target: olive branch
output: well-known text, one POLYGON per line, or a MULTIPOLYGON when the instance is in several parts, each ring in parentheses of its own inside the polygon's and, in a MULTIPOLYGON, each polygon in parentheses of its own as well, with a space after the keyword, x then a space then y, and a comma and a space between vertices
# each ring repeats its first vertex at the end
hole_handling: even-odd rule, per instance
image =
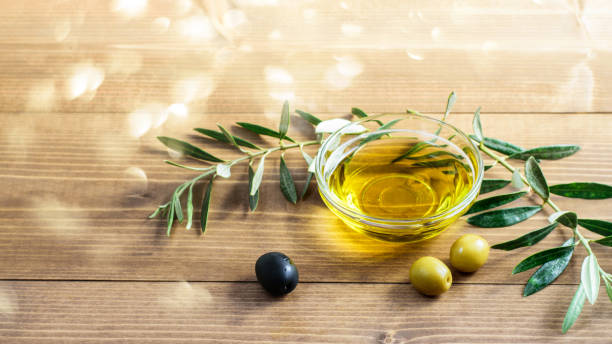
POLYGON ((507 204, 528 194, 524 191, 485 198, 474 203, 467 214, 483 212, 466 220, 474 226, 489 228, 510 226, 526 220, 548 206, 555 211, 549 218, 550 225, 528 233, 516 239, 491 246, 492 248, 509 251, 521 247, 531 246, 542 240, 559 225, 571 229, 573 236, 561 246, 538 252, 524 259, 511 272, 517 274, 539 266, 527 282, 523 295, 528 296, 546 287, 565 271, 576 247, 582 245, 587 253, 582 265, 580 283, 568 309, 562 325, 562 332, 566 333, 581 313, 585 300, 594 305, 598 295, 601 279, 605 282, 607 294, 612 302, 612 275, 604 271, 599 265, 590 245, 594 243, 606 246, 612 246, 612 222, 591 219, 579 219, 575 212, 561 210, 550 198, 550 194, 573 198, 592 199, 612 198, 612 187, 604 184, 581 182, 549 186, 537 160, 556 160, 572 155, 581 148, 574 145, 556 145, 525 149, 504 141, 483 136, 479 110, 476 110, 473 120, 474 133, 471 137, 477 144, 481 152, 493 159, 493 164, 488 166, 489 170, 498 163, 512 173, 512 180, 504 180, 484 179, 481 194, 499 189, 511 183, 520 190, 526 186, 541 198, 542 204, 537 206, 507 208, 482 212, 507 204), (507 162, 508 159, 526 160, 523 174, 507 162), (578 228, 578 225, 590 231, 606 237, 600 239, 586 238, 578 228))
MULTIPOLYGON (((605 284, 607 293, 612 302, 612 276, 600 267, 590 245, 594 243, 612 247, 612 222, 593 219, 578 218, 575 212, 563 211, 549 198, 551 194, 565 197, 588 199, 603 199, 612 198, 612 186, 597 183, 581 182, 548 186, 538 160, 554 160, 567 157, 579 151, 580 147, 573 145, 553 145, 527 149, 499 139, 484 136, 478 107, 474 115, 473 122, 474 135, 469 135, 481 152, 492 159, 493 163, 484 167, 485 171, 499 164, 512 173, 510 179, 484 179, 481 188, 481 194, 501 189, 510 184, 521 191, 484 198, 474 203, 465 215, 476 214, 466 220, 472 225, 485 228, 506 227, 525 221, 548 206, 555 211, 549 218, 550 224, 510 241, 493 245, 492 248, 509 251, 517 248, 535 245, 557 228, 565 227, 571 229, 572 237, 561 246, 538 252, 521 261, 513 270, 513 274, 539 267, 527 281, 523 294, 528 297, 549 285, 566 270, 576 248, 582 245, 588 254, 582 264, 581 281, 568 309, 562 327, 563 334, 575 323, 587 299, 592 305, 596 301, 602 278, 605 284), (495 209, 528 195, 531 191, 541 198, 542 205, 495 209), (525 160, 524 173, 509 164, 507 160, 525 160), (597 239, 584 237, 578 226, 605 237, 597 239)), ((234 135, 221 125, 217 124, 219 131, 202 128, 194 128, 198 133, 227 144, 240 151, 242 156, 233 160, 221 159, 189 143, 174 138, 159 136, 159 140, 168 148, 190 158, 214 164, 207 167, 188 166, 167 160, 167 164, 201 173, 177 187, 167 203, 160 205, 150 217, 162 216, 167 221, 167 235, 171 234, 174 221, 182 223, 186 220, 186 229, 192 228, 194 211, 193 200, 193 188, 199 182, 208 180, 201 205, 200 226, 202 234, 206 231, 213 184, 216 177, 229 178, 233 167, 240 162, 248 162, 249 209, 254 212, 259 202, 259 195, 266 159, 271 153, 280 152, 279 167, 280 190, 287 200, 295 204, 304 197, 312 180, 314 168, 313 159, 302 149, 306 146, 319 145, 323 142, 323 135, 344 128, 347 134, 355 134, 367 130, 357 124, 347 127, 350 121, 338 118, 324 121, 305 111, 295 110, 296 114, 315 127, 316 140, 298 142, 287 135, 290 125, 289 103, 284 101, 278 130, 250 123, 240 122, 235 123, 244 130, 260 135, 278 139, 278 145, 271 147, 261 147, 243 138, 234 135), (299 149, 308 167, 309 172, 299 195, 293 178, 284 159, 285 150, 299 149), (185 215, 182 208, 181 197, 187 191, 185 215), (257 168, 253 170, 253 165, 258 159, 257 168)), ((393 162, 405 159, 429 145, 435 145, 435 139, 412 147, 393 162)), ((448 98, 442 121, 446 120, 457 97, 453 91, 448 98)), ((367 118, 368 114, 358 108, 352 108, 351 113, 359 119, 367 118)), ((385 124, 374 119, 380 126, 379 130, 387 129, 395 124, 397 120, 385 124)), ((383 137, 383 132, 364 139, 364 143, 383 137)), ((421 115, 418 111, 407 110, 408 113, 421 115)), ((432 163, 445 161, 433 159, 432 163)))

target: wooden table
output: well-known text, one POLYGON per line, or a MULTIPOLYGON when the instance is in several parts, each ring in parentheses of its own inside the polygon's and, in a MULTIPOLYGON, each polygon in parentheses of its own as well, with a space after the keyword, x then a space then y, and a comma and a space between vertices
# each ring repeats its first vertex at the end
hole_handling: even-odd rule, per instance
MULTIPOLYGON (((479 233, 492 244, 508 240, 546 224, 549 209, 527 222, 505 229, 477 229, 460 220, 441 236, 420 244, 400 246, 378 243, 348 229, 325 208, 313 184, 305 200, 294 206, 285 201, 278 190, 278 157, 271 158, 262 184, 260 206, 254 214, 247 211, 246 166, 236 167, 230 179, 216 181, 207 235, 177 225, 167 238, 163 222, 146 218, 180 183, 195 174, 163 164, 169 153, 154 137, 164 135, 189 140, 218 155, 235 156, 235 152, 195 135, 193 127, 213 127, 218 121, 236 133, 245 133, 232 124, 239 120, 277 127, 282 100, 326 119, 347 115, 353 105, 372 113, 404 111, 408 107, 439 117, 451 89, 459 95, 450 122, 469 131, 473 111, 481 104, 485 133, 527 147, 563 143, 580 144, 583 150, 568 159, 541 163, 550 183, 591 180, 612 185, 612 53, 612 7, 608 1, 439 2, 427 1, 292 1, 274 0, 198 1, 23 1, 0 1, 0 247, 0 343, 271 343, 465 343, 488 342, 527 343, 610 343, 612 308, 603 289, 595 306, 587 305, 574 327, 564 336, 560 325, 578 283, 583 252, 581 248, 564 275, 545 290, 527 298, 520 296, 529 273, 510 275, 513 265, 532 252, 560 244, 570 234, 558 230, 536 247, 511 252, 492 251, 488 263, 474 275, 454 273, 454 285, 448 293, 436 299, 421 297, 408 282, 408 269, 417 256, 432 255, 446 260, 451 243, 463 233, 479 233), (301 281, 296 290, 285 298, 271 298, 254 279, 254 263, 260 254, 277 250, 288 254, 299 267, 301 281)), ((612 220, 611 202, 558 199, 557 204, 584 217, 612 220)), ((306 176, 304 161, 294 151, 286 159, 300 188, 306 176)), ((290 134, 302 140, 312 136, 309 124, 294 117, 290 134)), ((595 247, 601 266, 612 272, 612 250, 595 247)), ((509 178, 506 171, 495 167, 488 177, 509 178)))

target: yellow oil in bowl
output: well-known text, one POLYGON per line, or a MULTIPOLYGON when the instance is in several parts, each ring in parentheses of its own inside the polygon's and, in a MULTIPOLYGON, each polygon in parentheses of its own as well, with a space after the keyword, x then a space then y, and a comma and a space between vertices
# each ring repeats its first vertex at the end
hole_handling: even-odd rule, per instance
POLYGON ((416 219, 444 212, 460 202, 470 190, 473 184, 468 158, 462 151, 452 144, 430 143, 413 139, 397 138, 399 139, 385 139, 369 143, 341 162, 329 178, 329 185, 332 192, 349 207, 368 216, 395 219, 416 219), (416 147, 422 147, 418 151, 401 158, 407 152, 414 151, 416 147))
POLYGON ((381 115, 369 120, 360 122, 369 129, 359 136, 334 134, 324 143, 317 157, 316 174, 320 193, 327 206, 351 228, 380 240, 398 242, 415 242, 436 236, 468 210, 478 194, 483 174, 482 161, 477 149, 467 136, 450 125, 424 116, 412 115, 381 115), (396 125, 392 128, 382 130, 378 129, 386 118, 396 125))

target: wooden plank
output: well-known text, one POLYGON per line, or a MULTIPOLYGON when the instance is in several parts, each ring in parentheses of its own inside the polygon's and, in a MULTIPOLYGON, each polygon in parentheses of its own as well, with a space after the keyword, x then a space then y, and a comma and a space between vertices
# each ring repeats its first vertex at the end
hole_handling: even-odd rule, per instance
MULTIPOLYGON (((192 114, 184 118, 171 116, 159 128, 152 128, 139 137, 133 137, 130 116, 119 114, 71 114, 23 115, 5 114, 0 143, 0 159, 3 165, 0 176, 0 279, 77 279, 230 281, 254 280, 253 265, 258 256, 268 251, 279 250, 291 256, 300 267, 303 281, 349 281, 404 282, 408 280, 408 267, 420 255, 434 255, 446 260, 450 244, 462 233, 480 233, 492 243, 505 241, 545 225, 549 211, 509 229, 475 229, 460 221, 438 238, 422 244, 403 246, 381 244, 349 230, 325 208, 313 187, 306 201, 295 206, 288 204, 278 190, 278 161, 271 157, 268 163, 258 212, 247 212, 245 169, 236 167, 230 180, 219 179, 213 195, 209 230, 204 238, 177 225, 171 238, 165 238, 164 222, 145 218, 159 204, 164 203, 175 187, 194 174, 161 163, 168 155, 154 135, 166 135, 188 138, 191 128, 220 122, 229 127, 232 122, 242 120, 276 126, 277 114, 272 118, 256 114, 192 114)), ((576 143, 583 146, 583 151, 563 161, 543 161, 543 168, 551 183, 575 181, 595 181, 612 184, 609 132, 612 127, 607 115, 589 114, 525 116, 483 113, 486 135, 502 138, 526 147, 558 143, 576 143)), ((458 283, 525 283, 529 274, 510 275, 511 268, 530 253, 559 244, 568 237, 567 231, 557 231, 535 249, 519 249, 514 253, 492 252, 489 263, 479 272, 471 276, 455 275, 458 283)), ((576 210, 581 217, 612 220, 608 200, 590 201, 557 198, 561 208, 576 210)), ((559 282, 574 284, 578 281, 582 249, 559 282)), ((299 154, 289 154, 287 160, 297 180, 303 181, 305 164, 299 154)), ((308 124, 295 117, 290 134, 297 139, 307 139, 311 130, 308 124)), ((602 247, 596 247, 600 263, 608 271, 612 270, 612 252, 602 247)), ((192 138, 220 157, 232 152, 203 139, 192 138)), ((470 128, 471 115, 452 115, 451 122, 462 128, 470 128)), ((502 169, 495 168, 490 176, 509 178, 502 169)), ((198 187, 195 198, 198 205, 202 192, 198 187)))
POLYGON ((0 337, 11 343, 198 343, 401 343, 569 343, 574 342, 609 343, 609 321, 612 310, 603 298, 593 306, 585 305, 584 311, 572 329, 565 335, 561 335, 561 323, 575 286, 555 286, 527 298, 520 297, 520 287, 497 285, 456 285, 446 294, 438 298, 422 297, 408 284, 300 284, 293 293, 283 298, 269 297, 257 283, 213 283, 45 282, 0 282, 0 337))
POLYGON ((502 4, 471 1, 434 6, 426 1, 391 1, 379 4, 346 4, 346 10, 335 2, 322 1, 274 2, 276 6, 249 6, 253 1, 242 1, 234 9, 230 4, 224 31, 232 40, 232 44, 216 31, 211 23, 212 18, 225 16, 226 11, 213 13, 196 2, 144 2, 145 8, 114 10, 112 3, 66 1, 61 4, 28 1, 15 4, 5 1, 0 4, 0 67, 4 71, 0 89, 0 112, 38 111, 85 112, 132 112, 147 106, 185 104, 193 112, 276 112, 278 102, 286 98, 305 105, 308 111, 337 112, 358 106, 370 111, 400 111, 409 106, 425 111, 439 111, 450 90, 456 90, 463 99, 457 106, 456 111, 470 112, 480 105, 488 112, 612 112, 612 78, 607 63, 610 59, 609 43, 612 38, 610 4, 603 2, 588 2, 580 6, 557 3, 502 4), (233 27, 241 17, 244 24, 233 27))

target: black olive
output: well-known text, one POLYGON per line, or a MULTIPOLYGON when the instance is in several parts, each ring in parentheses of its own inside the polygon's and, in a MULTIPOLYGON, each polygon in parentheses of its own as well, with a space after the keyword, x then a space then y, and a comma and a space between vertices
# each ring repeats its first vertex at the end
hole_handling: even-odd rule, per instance
POLYGON ((297 268, 287 256, 279 252, 270 252, 259 257, 256 263, 255 268, 257 279, 262 286, 270 293, 274 295, 282 295, 290 293, 297 286, 299 276, 297 268))

